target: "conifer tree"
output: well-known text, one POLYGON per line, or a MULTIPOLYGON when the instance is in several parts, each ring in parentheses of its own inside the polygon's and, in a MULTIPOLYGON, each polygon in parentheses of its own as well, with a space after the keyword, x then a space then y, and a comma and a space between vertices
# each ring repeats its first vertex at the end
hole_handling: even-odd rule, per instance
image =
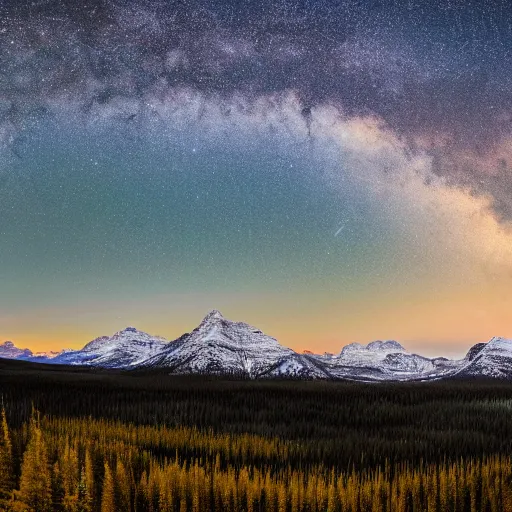
POLYGON ((148 479, 147 475, 146 470, 143 470, 138 487, 137 487, 135 507, 138 510, 147 510, 148 506, 148 479))
POLYGON ((64 510, 64 500, 65 492, 61 469, 60 468, 59 461, 56 461, 52 468, 52 511, 56 511, 55 512, 64 510))
POLYGON ((130 483, 126 469, 120 458, 118 457, 116 465, 115 479, 116 483, 117 493, 118 499, 117 501, 119 509, 127 512, 131 512, 131 498, 130 483))
POLYGON ((329 485, 327 493, 327 511, 330 512, 336 512, 337 508, 336 495, 336 489, 335 485, 334 480, 332 480, 329 485))
POLYGON ((78 488, 77 507, 77 512, 91 512, 93 507, 91 497, 87 483, 85 468, 86 467, 82 467, 80 474, 79 484, 78 488))
POLYGON ((286 512, 287 508, 287 494, 285 485, 280 484, 277 491, 278 499, 278 511, 281 512, 286 512))
POLYGON ((64 510, 67 512, 76 512, 78 507, 79 479, 79 467, 77 451, 73 448, 67 442, 65 446, 64 453, 62 459, 62 477, 64 488, 64 510))
POLYGON ((105 461, 104 466, 104 474, 102 494, 101 501, 101 512, 116 512, 115 499, 115 489, 113 476, 110 468, 107 461, 105 461))
POLYGON ((6 416, 5 408, 2 406, 0 432, 0 510, 10 498, 14 486, 13 475, 14 470, 11 439, 6 416))
POLYGON ((18 501, 30 509, 40 512, 50 512, 52 509, 52 490, 51 475, 46 446, 37 415, 34 411, 30 420, 29 437, 29 441, 23 457, 20 480, 20 486, 17 496, 18 501))
POLYGON ((90 452, 87 447, 85 451, 84 463, 82 466, 80 473, 80 478, 78 494, 78 508, 79 512, 92 512, 94 505, 94 474, 90 452))

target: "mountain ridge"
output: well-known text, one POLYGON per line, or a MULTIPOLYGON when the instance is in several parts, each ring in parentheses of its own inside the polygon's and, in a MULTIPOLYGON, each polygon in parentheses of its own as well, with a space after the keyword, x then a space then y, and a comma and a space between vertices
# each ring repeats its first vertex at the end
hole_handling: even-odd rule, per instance
POLYGON ((127 327, 109 336, 101 336, 90 341, 82 349, 45 353, 34 353, 29 349, 18 349, 11 340, 0 344, 0 357, 46 363, 66 365, 80 365, 116 369, 157 369, 179 374, 192 374, 237 375, 253 379, 264 378, 335 379, 369 381, 392 381, 431 380, 452 377, 486 377, 502 379, 512 379, 512 340, 495 336, 487 343, 478 343, 470 347, 464 359, 454 360, 441 357, 431 358, 409 352, 395 340, 377 340, 364 345, 357 343, 348 344, 337 354, 316 354, 306 351, 300 354, 289 348, 281 345, 277 340, 245 322, 232 321, 226 318, 217 310, 211 310, 193 330, 172 341, 140 331, 134 327, 127 327))

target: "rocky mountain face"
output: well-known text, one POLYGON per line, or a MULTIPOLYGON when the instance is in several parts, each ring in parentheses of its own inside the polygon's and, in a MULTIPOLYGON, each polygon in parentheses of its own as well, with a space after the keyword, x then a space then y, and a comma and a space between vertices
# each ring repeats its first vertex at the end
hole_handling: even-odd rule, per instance
POLYGON ((253 378, 267 376, 321 377, 325 374, 305 357, 279 344, 276 339, 266 335, 258 329, 242 322, 235 322, 225 319, 219 311, 214 310, 207 315, 196 329, 189 333, 185 334, 175 341, 170 343, 159 353, 144 362, 141 366, 148 368, 168 368, 174 373, 201 373, 243 375, 253 378))
POLYGON ((321 358, 325 370, 331 378, 372 381, 377 380, 417 380, 438 378, 448 371, 446 367, 435 360, 407 352, 398 342, 391 340, 386 341, 375 341, 365 345, 353 343, 344 347, 339 355, 327 358, 321 358))
POLYGON ((51 362, 49 361, 63 352, 32 352, 29 348, 22 349, 16 347, 12 341, 6 341, 0 345, 0 358, 25 360, 35 362, 51 362))
POLYGON ((487 343, 480 343, 472 347, 464 360, 461 368, 457 371, 456 375, 460 377, 487 377, 503 379, 508 379, 512 378, 512 340, 499 337, 494 337, 487 343))
POLYGON ((16 347, 12 341, 6 341, 0 345, 0 357, 10 359, 23 359, 31 357, 33 354, 31 350, 27 349, 21 349, 16 347))
POLYGON ((470 349, 467 354, 465 359, 469 362, 473 361, 487 344, 485 343, 478 343, 473 346, 470 349))
POLYGON ((339 354, 326 353, 320 356, 307 351, 300 354, 279 344, 276 339, 245 323, 227 320, 218 310, 210 312, 194 330, 173 341, 166 340, 129 327, 110 336, 102 336, 90 342, 80 350, 66 350, 59 353, 33 353, 28 349, 18 349, 9 341, 0 344, 0 357, 19 359, 46 363, 93 366, 103 368, 160 370, 177 374, 204 374, 233 375, 251 378, 269 378, 338 379, 364 381, 396 381, 429 380, 453 377, 473 377, 512 378, 512 340, 493 338, 489 342, 474 345, 462 360, 451 360, 440 357, 432 359, 408 352, 396 341, 375 341, 365 345, 353 343, 344 347, 339 354))
POLYGON ((84 346, 81 350, 64 352, 50 361, 54 364, 65 364, 95 366, 107 368, 134 368, 161 351, 168 342, 163 338, 149 335, 132 327, 128 327, 110 336, 103 336, 95 339, 84 346))

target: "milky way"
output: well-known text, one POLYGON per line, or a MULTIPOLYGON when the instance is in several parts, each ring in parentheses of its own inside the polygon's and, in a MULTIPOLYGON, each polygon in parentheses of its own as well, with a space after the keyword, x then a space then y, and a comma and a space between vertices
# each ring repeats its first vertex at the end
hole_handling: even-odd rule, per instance
POLYGON ((510 281, 512 198, 512 8, 509 2, 351 2, 61 1, 2 1, 0 12, 0 274, 6 290, 0 312, 6 336, 32 340, 35 333, 24 329, 27 318, 60 318, 64 307, 77 303, 71 314, 77 330, 59 320, 52 335, 61 342, 133 319, 171 335, 179 322, 163 313, 180 306, 192 320, 206 307, 223 305, 249 320, 265 322, 292 345, 335 346, 356 337, 399 335, 419 344, 487 335, 495 324, 504 329, 501 310, 491 314, 481 302, 456 307, 452 317, 441 322, 447 333, 423 331, 423 325, 403 327, 397 310, 431 308, 472 295, 476 288, 504 302, 501 285, 510 281), (466 309, 474 311, 486 327, 476 333, 453 334, 466 309), (360 328, 378 310, 375 329, 360 328), (283 319, 270 312, 272 300, 283 309, 283 319), (308 310, 308 328, 294 324, 308 310), (112 318, 107 320, 104 304, 112 305, 112 318), (388 321, 387 307, 396 315, 388 321))

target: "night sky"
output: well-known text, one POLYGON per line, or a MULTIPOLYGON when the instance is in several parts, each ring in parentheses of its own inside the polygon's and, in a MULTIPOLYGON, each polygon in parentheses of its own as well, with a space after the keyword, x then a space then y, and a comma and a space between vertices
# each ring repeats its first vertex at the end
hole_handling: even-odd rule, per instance
POLYGON ((209 309, 218 308, 228 317, 254 324, 292 349, 337 352, 344 344, 390 338, 427 355, 461 355, 472 342, 485 341, 493 335, 512 336, 512 7, 510 1, 238 1, 3 0, 0 5, 0 339, 37 350, 80 347, 92 338, 131 326, 172 339, 194 328, 209 309))

